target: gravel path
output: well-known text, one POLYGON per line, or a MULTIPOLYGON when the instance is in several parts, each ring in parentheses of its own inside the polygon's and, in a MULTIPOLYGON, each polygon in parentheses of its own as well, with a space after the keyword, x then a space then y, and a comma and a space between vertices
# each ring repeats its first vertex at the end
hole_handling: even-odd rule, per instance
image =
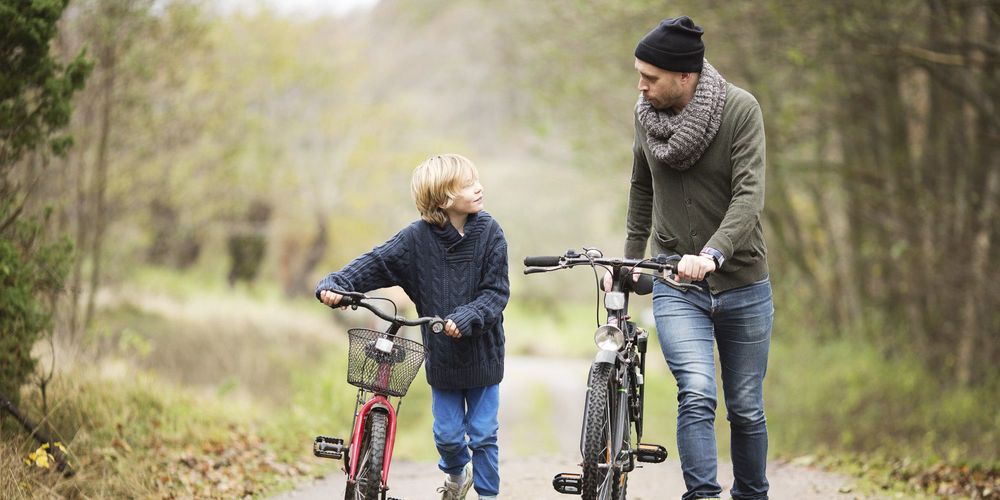
MULTIPOLYGON (((500 441, 501 457, 501 497, 509 499, 569 499, 574 497, 556 493, 550 485, 555 473, 577 471, 579 460, 579 428, 582 417, 585 383, 589 366, 589 360, 512 357, 507 360, 505 380, 501 385, 500 441), (528 422, 539 414, 538 404, 551 405, 549 432, 534 434, 540 426, 528 422)), ((863 498, 856 494, 850 478, 813 468, 787 463, 772 463, 768 466, 771 499, 848 499, 863 498)), ((646 464, 629 475, 628 496, 631 500, 679 498, 685 491, 678 460, 671 459, 661 464, 646 464)), ((408 500, 439 499, 435 492, 443 477, 434 463, 393 461, 390 474, 390 495, 408 500)), ((338 471, 321 480, 300 486, 296 491, 279 496, 277 500, 304 500, 342 498, 345 476, 338 471)), ((726 495, 732 482, 732 464, 727 461, 719 461, 719 479, 726 495)), ((470 492, 469 500, 476 498, 475 492, 470 492)))

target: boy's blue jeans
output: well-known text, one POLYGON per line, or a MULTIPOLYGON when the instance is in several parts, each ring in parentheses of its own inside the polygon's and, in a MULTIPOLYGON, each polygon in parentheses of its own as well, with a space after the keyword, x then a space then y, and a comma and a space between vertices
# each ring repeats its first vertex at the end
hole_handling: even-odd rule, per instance
POLYGON ((730 493, 734 499, 766 499, 769 485, 765 475, 768 439, 765 419, 762 386, 766 370, 774 309, 770 281, 766 278, 753 284, 717 294, 710 293, 707 282, 696 283, 705 291, 690 290, 684 294, 660 282, 655 282, 653 303, 659 341, 666 361, 677 382, 678 394, 677 444, 687 490, 682 500, 720 496, 721 488, 717 480, 717 448, 714 426, 717 397, 713 344, 718 343, 723 388, 731 434, 731 450, 735 481, 730 493))
POLYGON ((499 475, 497 437, 498 428, 499 384, 478 388, 455 390, 443 390, 432 387, 432 406, 434 439, 440 456, 439 468, 447 474, 458 475, 471 458, 473 465, 474 488, 480 496, 498 495, 500 482, 499 475))

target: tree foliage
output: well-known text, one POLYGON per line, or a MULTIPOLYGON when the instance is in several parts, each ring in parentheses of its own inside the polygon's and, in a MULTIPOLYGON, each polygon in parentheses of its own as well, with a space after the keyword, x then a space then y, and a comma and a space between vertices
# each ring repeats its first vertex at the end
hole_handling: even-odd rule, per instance
POLYGON ((50 53, 50 43, 57 33, 57 23, 69 0, 35 0, 22 2, 5 2, 0 5, 0 25, 5 26, 0 44, 0 112, 0 177, 5 177, 27 152, 35 150, 43 144, 57 154, 63 154, 72 142, 62 131, 71 116, 71 96, 82 87, 90 67, 89 62, 81 55, 65 66, 53 59, 50 53))
POLYGON ((48 216, 38 217, 25 210, 27 199, 43 174, 42 170, 51 154, 64 155, 72 140, 63 130, 68 123, 72 111, 71 98, 82 86, 90 68, 89 62, 81 54, 65 66, 50 56, 50 44, 57 33, 57 23, 67 4, 65 0, 36 0, 29 2, 5 2, 0 5, 0 24, 4 27, 0 42, 0 147, 0 392, 16 402, 20 388, 36 365, 30 353, 38 337, 50 328, 54 297, 60 292, 70 253, 69 242, 47 243, 44 229, 48 216))

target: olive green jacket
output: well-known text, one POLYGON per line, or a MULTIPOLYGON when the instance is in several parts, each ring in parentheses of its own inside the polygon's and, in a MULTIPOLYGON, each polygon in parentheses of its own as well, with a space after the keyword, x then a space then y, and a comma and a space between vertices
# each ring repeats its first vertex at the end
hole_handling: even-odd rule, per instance
POLYGON ((765 156, 765 131, 760 106, 750 93, 729 83, 721 126, 715 138, 697 162, 685 171, 678 171, 656 159, 649 148, 645 131, 636 114, 633 170, 628 208, 625 254, 627 258, 643 258, 652 233, 652 254, 680 255, 697 254, 706 246, 719 250, 724 256, 722 267, 708 276, 711 292, 718 293, 759 281, 768 274, 766 251, 760 218, 764 202, 765 156))

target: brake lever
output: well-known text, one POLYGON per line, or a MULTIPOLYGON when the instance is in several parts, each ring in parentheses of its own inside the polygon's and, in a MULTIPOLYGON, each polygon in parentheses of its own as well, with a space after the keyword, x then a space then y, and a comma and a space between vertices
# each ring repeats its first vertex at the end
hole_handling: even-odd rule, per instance
POLYGON ((548 272, 561 269, 565 266, 554 266, 552 267, 526 267, 523 272, 524 275, 530 274, 548 272))
POLYGON ((703 291, 702 287, 699 286, 692 283, 682 283, 675 280, 667 276, 661 276, 656 277, 662 280, 669 286, 683 293, 693 289, 699 291, 703 291))

